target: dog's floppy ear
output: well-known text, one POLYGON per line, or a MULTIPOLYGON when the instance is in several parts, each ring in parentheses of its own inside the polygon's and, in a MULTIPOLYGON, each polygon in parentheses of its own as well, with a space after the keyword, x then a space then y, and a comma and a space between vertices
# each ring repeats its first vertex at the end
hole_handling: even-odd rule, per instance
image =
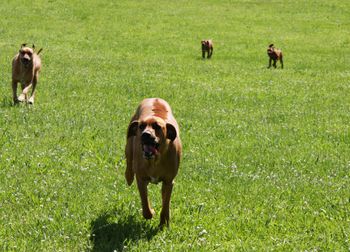
POLYGON ((275 44, 270 44, 269 47, 273 47, 274 45, 275 44))
POLYGON ((177 133, 175 127, 171 124, 167 123, 166 126, 167 131, 166 138, 171 139, 169 140, 174 141, 177 136, 177 133))
POLYGON ((135 136, 138 128, 139 123, 136 119, 135 121, 133 121, 129 124, 128 128, 127 137, 128 138, 132 136, 135 136))

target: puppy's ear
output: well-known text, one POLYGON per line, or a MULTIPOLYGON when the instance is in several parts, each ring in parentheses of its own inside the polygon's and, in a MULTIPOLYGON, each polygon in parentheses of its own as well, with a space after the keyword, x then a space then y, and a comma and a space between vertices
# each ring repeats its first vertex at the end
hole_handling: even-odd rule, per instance
POLYGON ((21 46, 22 49, 24 47, 28 44, 25 43, 24 42, 21 46))
POLYGON ((167 123, 166 126, 167 131, 166 138, 171 139, 169 140, 174 141, 177 136, 177 133, 175 127, 171 124, 167 123))
POLYGON ((274 45, 275 44, 270 44, 269 47, 273 47, 274 45))
POLYGON ((33 44, 32 43, 32 48, 35 49, 35 45, 33 44))
POLYGON ((127 138, 132 137, 130 136, 134 136, 136 135, 139 123, 139 122, 135 120, 136 121, 133 121, 129 124, 127 134, 127 138))

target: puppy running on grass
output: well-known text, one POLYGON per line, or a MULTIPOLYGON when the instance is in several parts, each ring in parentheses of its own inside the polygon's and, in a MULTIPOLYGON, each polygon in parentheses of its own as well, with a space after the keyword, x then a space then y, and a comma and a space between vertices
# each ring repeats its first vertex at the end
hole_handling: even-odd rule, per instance
POLYGON ((41 60, 38 54, 42 51, 42 47, 38 52, 35 52, 35 48, 34 44, 31 48, 25 45, 27 44, 22 44, 18 54, 14 58, 12 62, 12 80, 13 100, 15 104, 19 102, 27 102, 30 104, 34 104, 35 92, 36 87, 38 80, 39 74, 41 67, 41 60), (21 84, 22 92, 17 98, 17 87, 19 81, 21 84), (31 87, 32 91, 30 98, 28 100, 28 93, 31 87))
POLYGON ((169 226, 169 215, 170 199, 172 192, 174 179, 177 174, 179 166, 182 148, 179 132, 179 127, 172 113, 170 106, 165 100, 158 98, 152 98, 148 99, 144 99, 138 107, 130 122, 128 127, 126 148, 125 149, 127 163, 125 175, 128 186, 132 184, 135 174, 138 189, 140 194, 144 219, 150 219, 154 216, 155 212, 151 207, 148 198, 147 187, 149 183, 155 183, 162 182, 162 209, 160 215, 160 227, 169 226))
POLYGON ((273 65, 275 69, 277 67, 276 64, 278 60, 279 60, 281 64, 281 68, 283 69, 283 57, 282 52, 281 50, 274 47, 274 44, 270 44, 267 50, 267 53, 269 57, 269 64, 268 68, 272 67, 271 66, 272 61, 273 61, 273 65))
POLYGON ((212 40, 203 40, 201 41, 202 53, 202 58, 204 59, 207 52, 207 57, 208 59, 211 58, 213 51, 213 44, 212 40))

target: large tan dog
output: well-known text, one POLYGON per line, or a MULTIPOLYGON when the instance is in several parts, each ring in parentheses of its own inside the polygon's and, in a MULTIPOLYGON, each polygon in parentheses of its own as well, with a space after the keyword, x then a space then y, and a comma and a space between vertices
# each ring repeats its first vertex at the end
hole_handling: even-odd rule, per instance
POLYGON ((39 54, 42 50, 41 48, 36 54, 34 44, 32 48, 26 46, 26 44, 22 44, 18 54, 14 58, 12 62, 12 81, 13 99, 14 103, 26 101, 30 104, 34 104, 35 92, 36 87, 41 66, 41 60, 39 54), (18 98, 17 96, 17 86, 19 81, 21 84, 22 92, 18 98), (32 86, 32 91, 31 96, 28 100, 28 92, 32 86))
POLYGON ((150 182, 155 183, 162 182, 162 208, 160 216, 160 228, 165 225, 169 226, 169 208, 174 179, 177 174, 179 166, 182 151, 182 147, 179 132, 179 128, 169 105, 165 100, 158 98, 150 98, 142 101, 131 120, 127 133, 127 140, 125 152, 127 164, 125 175, 128 186, 132 184, 135 173, 138 189, 140 194, 144 218, 151 219, 156 212, 151 207, 148 198, 147 187, 150 182))
POLYGON ((268 68, 272 67, 271 66, 272 61, 273 61, 273 65, 275 69, 277 67, 276 64, 278 60, 279 60, 281 64, 281 68, 283 69, 283 55, 281 50, 274 47, 274 44, 270 44, 267 50, 267 53, 269 57, 269 64, 268 68))

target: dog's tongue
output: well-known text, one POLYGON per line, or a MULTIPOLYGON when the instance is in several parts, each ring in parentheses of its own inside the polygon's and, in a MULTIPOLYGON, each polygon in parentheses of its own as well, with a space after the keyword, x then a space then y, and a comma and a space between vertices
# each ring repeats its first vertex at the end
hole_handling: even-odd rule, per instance
POLYGON ((156 154, 157 150, 154 146, 150 145, 144 145, 144 151, 148 153, 156 154))

